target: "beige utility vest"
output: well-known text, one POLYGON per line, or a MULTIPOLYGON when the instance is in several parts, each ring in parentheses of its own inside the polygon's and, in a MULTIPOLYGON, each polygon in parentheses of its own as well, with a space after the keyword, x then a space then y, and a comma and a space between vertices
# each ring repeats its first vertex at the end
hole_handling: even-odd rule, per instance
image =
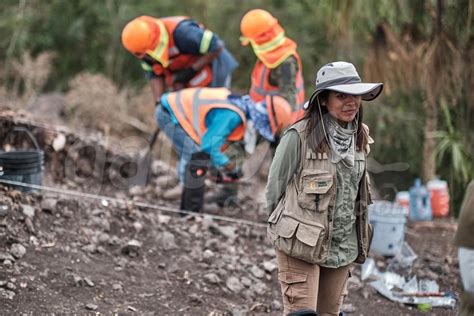
MULTIPOLYGON (((319 264, 325 261, 329 253, 331 242, 336 199, 336 164, 332 163, 327 153, 314 153, 307 145, 305 133, 307 120, 303 120, 290 127, 299 133, 301 144, 301 156, 299 168, 288 185, 283 196, 269 217, 267 230, 268 236, 275 247, 289 256, 300 259, 313 264, 319 264)), ((369 189, 368 177, 365 165, 362 177, 360 182, 354 210, 356 218, 356 226, 358 245, 358 256, 354 262, 363 263, 368 253, 372 232, 368 225, 367 211, 368 205, 371 201, 369 189)))

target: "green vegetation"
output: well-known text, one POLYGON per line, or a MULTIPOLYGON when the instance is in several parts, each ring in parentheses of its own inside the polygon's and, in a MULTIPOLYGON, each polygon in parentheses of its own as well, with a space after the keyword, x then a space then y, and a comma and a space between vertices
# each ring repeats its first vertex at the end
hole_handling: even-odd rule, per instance
POLYGON ((122 89, 141 88, 145 83, 139 63, 121 47, 120 34, 125 23, 136 16, 145 14, 153 16, 188 15, 203 23, 221 37, 241 64, 233 78, 234 90, 243 92, 248 88, 251 68, 255 58, 249 47, 240 46, 239 20, 247 10, 259 7, 271 11, 280 21, 289 36, 298 43, 303 62, 307 94, 311 92, 316 71, 323 63, 336 60, 349 60, 358 66, 365 80, 385 82, 385 96, 373 104, 367 105, 366 117, 376 142, 373 147, 373 157, 380 163, 406 162, 410 168, 396 183, 399 189, 407 189, 415 177, 430 179, 437 175, 449 181, 454 211, 458 210, 466 185, 474 176, 473 158, 474 130, 474 71, 473 0, 323 0, 240 0, 230 1, 183 0, 179 1, 165 0, 147 2, 108 0, 101 1, 81 0, 70 2, 62 0, 5 0, 0 3, 0 83, 2 90, 30 94, 32 89, 47 91, 68 91, 73 78, 80 72, 101 73, 122 89), (41 72, 41 64, 45 65, 40 80, 33 80, 34 75, 27 72, 41 72), (50 70, 45 60, 53 60, 50 70), (41 55, 43 62, 33 63, 41 55))

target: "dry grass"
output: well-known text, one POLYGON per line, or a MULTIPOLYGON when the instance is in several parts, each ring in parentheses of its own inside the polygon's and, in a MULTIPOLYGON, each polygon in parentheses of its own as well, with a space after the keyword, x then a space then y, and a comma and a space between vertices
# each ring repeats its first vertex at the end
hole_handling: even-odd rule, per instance
POLYGON ((122 119, 126 116, 127 110, 127 99, 125 91, 119 91, 116 85, 110 80, 103 75, 84 72, 75 76, 70 82, 70 89, 66 95, 66 99, 68 106, 67 117, 75 127, 83 129, 91 129, 100 130, 108 135, 110 131, 117 134, 123 131, 122 119))
MULTIPOLYGON (((16 80, 20 79, 23 84, 23 90, 21 94, 22 98, 27 101, 39 94, 45 85, 52 70, 52 62, 56 54, 52 52, 43 52, 34 58, 28 51, 23 53, 20 59, 14 60, 12 62, 12 68, 16 76, 16 80)), ((17 90, 17 95, 20 95, 17 90)))
POLYGON ((2 78, 8 78, 8 82, 5 83, 5 86, 0 87, 0 99, 11 108, 23 109, 39 95, 46 84, 53 67, 52 63, 55 57, 55 52, 46 51, 41 53, 35 57, 31 56, 31 52, 27 51, 22 54, 20 58, 12 60, 6 68, 11 70, 6 73, 2 73, 2 78))

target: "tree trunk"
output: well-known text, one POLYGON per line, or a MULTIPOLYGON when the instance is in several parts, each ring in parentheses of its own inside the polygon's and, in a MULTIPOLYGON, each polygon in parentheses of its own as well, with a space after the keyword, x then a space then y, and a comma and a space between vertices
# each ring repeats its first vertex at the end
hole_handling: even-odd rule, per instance
POLYGON ((436 145, 436 140, 433 136, 433 132, 437 131, 438 109, 435 96, 433 92, 427 90, 427 99, 425 105, 425 114, 424 137, 423 155, 422 170, 423 174, 422 175, 423 180, 425 183, 430 180, 434 179, 436 176, 436 159, 435 155, 436 145))

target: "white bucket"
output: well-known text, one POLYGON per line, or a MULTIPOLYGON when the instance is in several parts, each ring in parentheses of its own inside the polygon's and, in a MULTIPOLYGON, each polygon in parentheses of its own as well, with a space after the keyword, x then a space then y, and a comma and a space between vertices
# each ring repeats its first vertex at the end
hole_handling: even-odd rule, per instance
POLYGON ((385 201, 374 201, 374 204, 369 206, 369 221, 374 227, 374 235, 372 241, 371 250, 381 255, 393 256, 400 251, 403 245, 407 212, 406 208, 396 203, 385 201))

